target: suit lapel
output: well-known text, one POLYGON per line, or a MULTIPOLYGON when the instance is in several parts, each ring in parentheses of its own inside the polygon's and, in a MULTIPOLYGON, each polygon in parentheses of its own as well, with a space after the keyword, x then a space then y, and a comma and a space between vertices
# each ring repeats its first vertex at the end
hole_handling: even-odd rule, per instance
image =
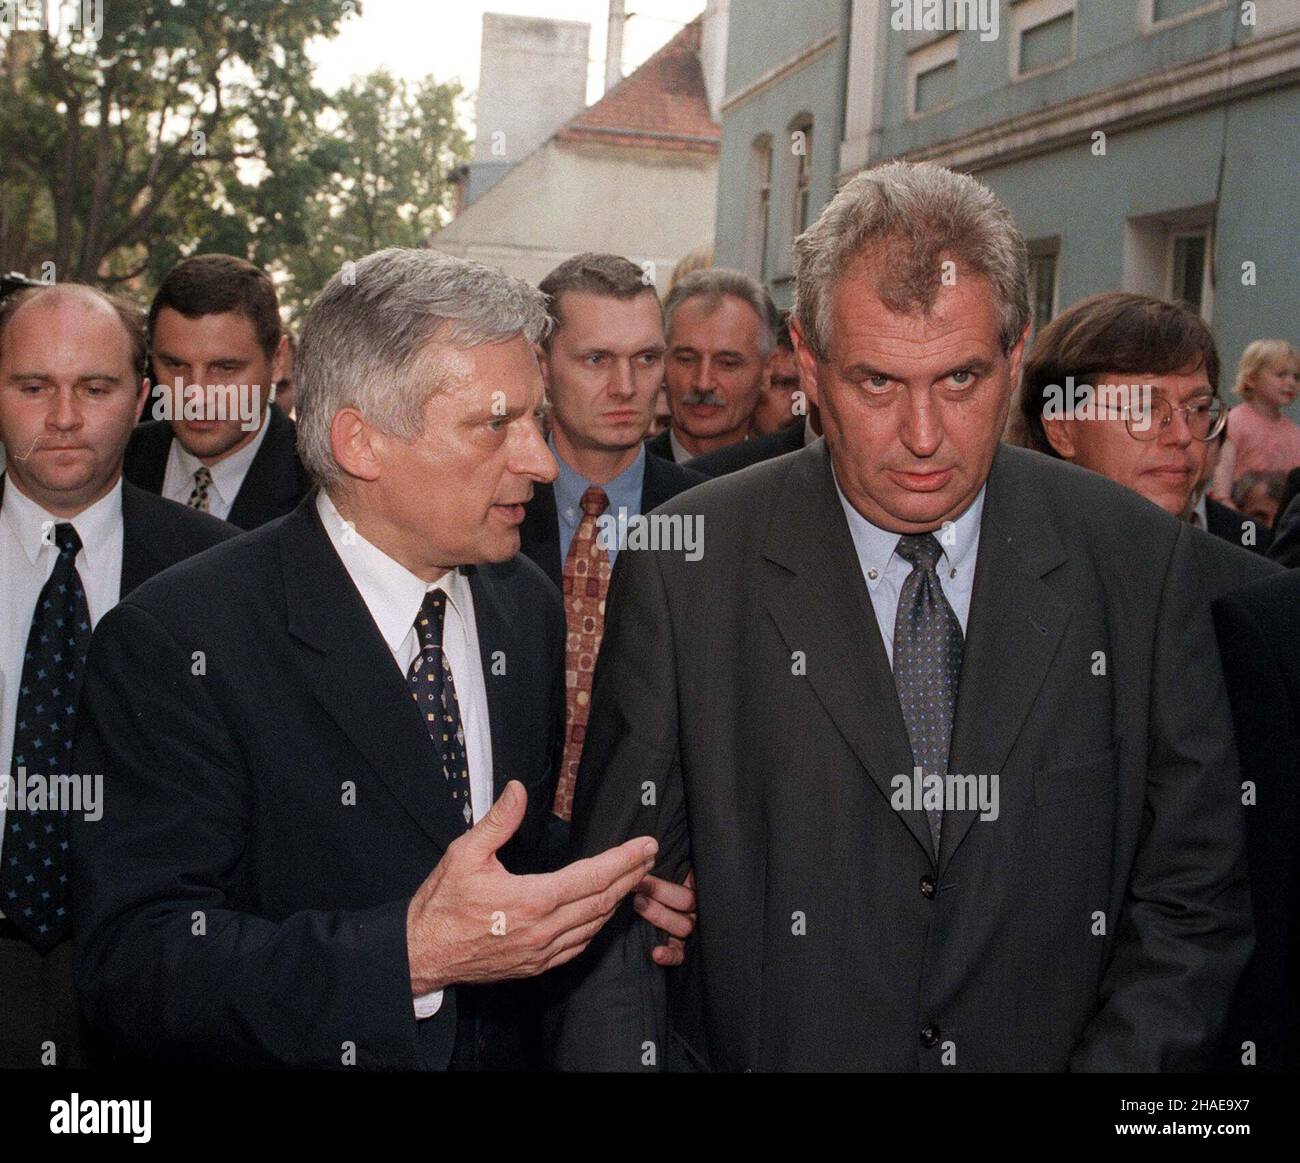
POLYGON ((440 793, 437 754, 413 704, 406 681, 319 521, 313 490, 284 524, 279 532, 289 633, 320 656, 313 688, 316 699, 418 825, 444 850, 463 830, 463 821, 448 795, 440 793))
MULTIPOLYGON (((805 654, 808 681, 825 710, 887 802, 893 795, 892 778, 912 773, 911 750, 886 653, 849 529, 837 496, 824 443, 805 449, 788 476, 762 553, 777 568, 769 569, 764 589, 766 605, 788 648, 805 654)), ((902 811, 897 814, 927 854, 932 855, 932 844, 924 811, 902 811)))
POLYGON ((646 454, 641 501, 641 514, 647 514, 677 494, 672 474, 662 459, 651 454, 646 454))
POLYGON ((123 547, 119 597, 124 598, 142 583, 171 564, 171 560, 159 552, 162 548, 150 528, 147 514, 145 510, 150 494, 145 493, 130 482, 123 479, 122 492, 123 547))
MULTIPOLYGON (((967 776, 1000 773, 1048 672, 1069 620, 1069 605, 1043 578, 1067 559, 1054 525, 1031 490, 1018 480, 1013 457, 1000 448, 988 481, 950 755, 949 771, 967 776)), ((944 868, 978 816, 977 810, 944 812, 940 866, 944 868)))
POLYGON ((508 729, 512 724, 511 709, 527 705, 529 689, 541 672, 529 656, 530 642, 519 635, 520 613, 502 586, 495 584, 490 567, 467 568, 472 596, 482 669, 487 696, 493 763, 494 801, 512 778, 524 779, 532 764, 526 749, 536 742, 520 738, 519 732, 508 729))
POLYGON ((249 467, 232 506, 227 520, 241 528, 252 528, 278 516, 298 493, 298 482, 290 422, 274 404, 269 404, 266 419, 267 431, 262 443, 249 467))
POLYGON ((536 483, 534 487, 534 496, 525 509, 525 518, 520 528, 521 551, 542 568, 547 575, 562 592, 562 575, 563 563, 560 557, 560 540, 557 511, 553 485, 549 483, 536 483))

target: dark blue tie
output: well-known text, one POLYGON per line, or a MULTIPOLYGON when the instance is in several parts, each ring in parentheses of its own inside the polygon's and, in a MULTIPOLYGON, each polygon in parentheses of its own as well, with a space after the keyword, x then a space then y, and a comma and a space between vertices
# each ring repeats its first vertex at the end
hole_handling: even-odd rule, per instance
POLYGON ((474 824, 465 738, 450 665, 443 649, 443 635, 446 595, 441 589, 427 591, 415 624, 421 650, 407 674, 412 693, 430 736, 440 756, 446 784, 467 831, 474 824))
MULTIPOLYGON (((82 541, 71 523, 59 523, 53 530, 59 556, 36 604, 23 662, 11 770, 16 780, 24 773, 39 776, 48 792, 59 786, 51 777, 70 773, 77 698, 91 633, 88 605, 75 563, 82 541)), ((0 854, 0 909, 38 951, 45 954, 68 935, 69 811, 52 803, 43 809, 9 812, 5 818, 4 839, 0 854)))
MULTIPOLYGON (((962 663, 963 639, 962 627, 941 588, 936 566, 944 550, 932 534, 902 535, 895 552, 913 566, 900 591, 894 631, 893 666, 895 682, 912 749, 914 764, 921 767, 924 776, 947 774, 950 743, 962 663)), ((927 814, 936 859, 939 851, 943 809, 928 809, 927 814)))

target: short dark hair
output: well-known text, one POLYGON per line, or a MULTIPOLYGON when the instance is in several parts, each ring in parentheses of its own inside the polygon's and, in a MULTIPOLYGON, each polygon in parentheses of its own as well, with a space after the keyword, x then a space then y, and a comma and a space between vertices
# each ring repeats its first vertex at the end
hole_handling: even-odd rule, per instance
POLYGON ((27 287, 6 296, 0 303, 0 346, 2 346, 4 334, 13 315, 26 304, 53 293, 75 288, 105 303, 114 309, 127 334, 130 343, 132 367, 137 379, 142 379, 148 372, 147 343, 143 312, 134 304, 124 299, 88 285, 72 282, 52 283, 27 287))
POLYGON ((794 345, 790 330, 791 311, 780 311, 779 326, 777 332, 777 348, 790 352, 794 352, 794 345))
POLYGON ((656 303, 660 302, 656 286, 643 269, 624 257, 608 254, 587 252, 573 257, 558 266, 543 279, 538 288, 548 299, 548 310, 555 323, 542 343, 548 347, 556 331, 563 325, 560 298, 565 292, 582 293, 628 301, 648 292, 654 295, 656 303))
POLYGON ((1046 436, 1042 418, 1049 386, 1063 387, 1069 376, 1076 384, 1091 383, 1098 374, 1171 373, 1190 368, 1203 369, 1216 397, 1219 391, 1220 362, 1213 336, 1205 322, 1186 305, 1131 292, 1106 292, 1080 300, 1039 331, 1022 369, 1020 407, 1029 446, 1052 455, 1057 455, 1046 436))
POLYGON ((258 344, 267 358, 271 358, 279 345, 283 331, 275 288, 268 274, 248 261, 226 254, 205 254, 191 257, 180 262, 165 276, 148 311, 149 332, 151 336, 159 313, 167 307, 192 320, 206 315, 234 312, 245 316, 253 324, 258 344))

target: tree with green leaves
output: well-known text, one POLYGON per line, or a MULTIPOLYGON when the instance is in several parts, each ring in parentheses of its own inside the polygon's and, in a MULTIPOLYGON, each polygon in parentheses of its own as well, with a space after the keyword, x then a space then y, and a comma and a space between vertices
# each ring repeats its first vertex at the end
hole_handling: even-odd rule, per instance
POLYGON ((412 86, 383 72, 358 80, 331 98, 314 85, 308 48, 312 38, 335 36, 344 17, 360 7, 352 0, 113 0, 103 5, 100 36, 88 29, 0 27, 0 267, 41 275, 52 262, 54 277, 134 289, 144 297, 181 256, 214 250, 241 255, 279 274, 290 314, 297 313, 341 263, 383 245, 416 245, 443 220, 450 197, 447 176, 467 152, 454 112, 460 89, 431 80, 412 86))

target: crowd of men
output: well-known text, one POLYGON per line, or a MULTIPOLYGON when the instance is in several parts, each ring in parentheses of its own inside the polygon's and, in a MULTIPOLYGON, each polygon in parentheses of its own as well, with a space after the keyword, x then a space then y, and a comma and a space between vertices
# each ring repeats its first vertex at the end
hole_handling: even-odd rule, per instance
POLYGON ((1186 306, 1114 291, 1077 303, 1031 338, 1026 245, 1005 207, 977 181, 930 164, 890 163, 850 181, 795 245, 795 307, 783 318, 762 283, 736 270, 699 269, 660 294, 628 258, 584 253, 561 264, 538 286, 426 250, 379 250, 334 276, 311 307, 292 352, 268 274, 230 255, 189 257, 165 277, 146 313, 86 285, 31 286, 0 301, 0 566, 5 614, 0 684, 0 1061, 4 1067, 158 1064, 409 1070, 1287 1070, 1300 1060, 1296 849, 1300 819, 1300 572, 1300 499, 1269 527, 1208 495, 1227 427, 1210 329, 1186 306), (661 391, 668 424, 650 436, 661 391))

